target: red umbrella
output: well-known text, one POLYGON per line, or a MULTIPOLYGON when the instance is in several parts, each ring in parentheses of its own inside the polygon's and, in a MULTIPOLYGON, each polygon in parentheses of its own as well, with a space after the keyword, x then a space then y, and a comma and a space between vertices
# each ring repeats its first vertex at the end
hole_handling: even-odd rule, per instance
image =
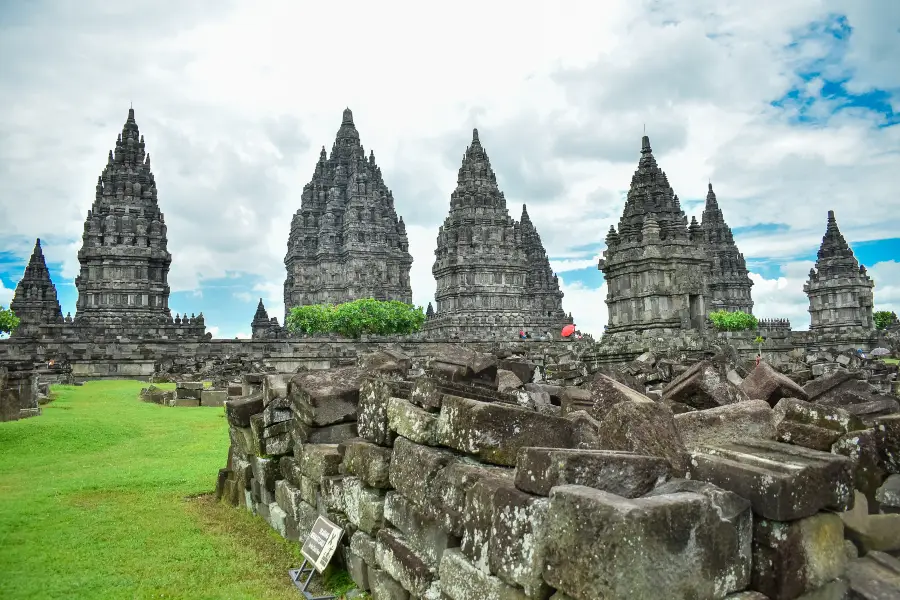
POLYGON ((575 332, 576 326, 573 324, 569 324, 564 327, 561 332, 561 336, 563 337, 567 337, 571 335, 575 332))

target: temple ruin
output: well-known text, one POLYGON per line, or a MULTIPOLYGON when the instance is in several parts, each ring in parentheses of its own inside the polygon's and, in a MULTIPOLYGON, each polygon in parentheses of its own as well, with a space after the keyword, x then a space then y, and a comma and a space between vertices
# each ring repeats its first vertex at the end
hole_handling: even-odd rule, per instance
POLYGON ((809 298, 810 331, 820 334, 831 335, 869 331, 874 328, 873 311, 873 289, 875 284, 867 274, 865 266, 859 264, 852 250, 839 230, 834 211, 828 211, 826 231, 817 254, 816 266, 810 270, 809 277, 803 289, 809 298))
POLYGON ((346 108, 329 157, 323 145, 312 179, 303 189, 300 208, 292 218, 285 259, 287 274, 284 285, 285 317, 293 306, 316 304, 336 304, 362 298, 413 302, 409 274, 413 258, 408 251, 408 241, 404 222, 396 213, 393 196, 384 181, 373 152, 366 156, 350 110, 346 108))
POLYGON ((476 129, 462 159, 455 190, 451 194, 449 213, 439 230, 432 272, 436 280, 435 307, 426 322, 426 331, 433 335, 472 337, 486 332, 509 336, 522 329, 531 331, 558 330, 569 321, 561 306, 563 295, 537 232, 524 205, 520 223, 510 217, 503 192, 499 190, 496 177, 476 129))
POLYGON ((606 334, 630 332, 656 336, 681 330, 703 330, 709 311, 720 310, 752 312, 751 284, 743 256, 739 253, 710 183, 701 225, 694 217, 689 224, 665 173, 656 163, 648 136, 644 136, 638 166, 633 176, 618 230, 612 226, 606 237, 607 248, 598 266, 607 281, 609 318, 606 334))
POLYGON ((19 335, 27 335, 39 331, 40 325, 63 322, 63 317, 57 295, 57 290, 51 279, 42 250, 40 239, 37 239, 31 256, 22 277, 16 287, 10 308, 21 321, 17 331, 19 335))

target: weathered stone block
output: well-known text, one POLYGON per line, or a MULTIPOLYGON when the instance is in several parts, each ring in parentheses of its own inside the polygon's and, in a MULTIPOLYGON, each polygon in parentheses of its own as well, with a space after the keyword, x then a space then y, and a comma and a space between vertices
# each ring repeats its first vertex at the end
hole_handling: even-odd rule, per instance
POLYGON ((590 389, 586 388, 569 387, 565 387, 561 393, 561 412, 563 416, 567 416, 571 413, 582 411, 589 412, 594 405, 594 399, 590 389))
POLYGON ((421 508, 445 530, 457 537, 463 537, 463 525, 466 519, 466 496, 468 491, 475 482, 484 477, 499 477, 512 481, 514 469, 484 465, 466 457, 458 457, 437 472, 427 489, 424 502, 421 508))
POLYGON ((236 427, 250 427, 250 417, 263 411, 264 407, 261 394, 244 398, 227 400, 225 404, 226 412, 226 417, 229 423, 236 427))
POLYGON ((391 397, 388 402, 387 412, 389 428, 400 436, 404 437, 416 443, 428 445, 437 445, 438 416, 414 405, 403 398, 391 397))
POLYGON ((221 390, 202 390, 200 401, 201 406, 212 407, 221 407, 227 399, 227 395, 225 391, 221 390))
POLYGON ((484 477, 474 483, 469 489, 466 495, 465 513, 461 542, 461 552, 479 569, 487 573, 489 572, 490 543, 494 512, 494 498, 500 488, 515 488, 510 478, 484 477))
POLYGON ((449 451, 420 445, 403 438, 398 438, 395 443, 391 461, 390 476, 390 485, 411 501, 421 505, 425 503, 428 497, 428 492, 438 472, 455 459, 455 455, 449 451))
POLYGON ((305 476, 317 481, 326 476, 339 474, 339 467, 342 460, 337 444, 303 444, 298 450, 296 455, 301 473, 305 476))
POLYGON ((790 522, 782 522, 765 519, 757 519, 754 524, 753 549, 752 589, 762 592, 774 600, 792 600, 825 584, 843 574, 847 561, 843 546, 843 526, 837 514, 822 513, 790 522))
POLYGON ((886 474, 882 458, 879 452, 877 436, 873 428, 860 431, 852 431, 841 436, 833 445, 831 449, 832 453, 847 456, 854 465, 854 488, 862 492, 872 506, 877 506, 876 493, 886 474))
MULTIPOLYGON (((342 475, 338 476, 328 476, 324 477, 319 480, 318 501, 317 505, 321 510, 323 506, 328 511, 345 512, 345 490, 349 483, 351 485, 356 478, 342 475)), ((303 478, 308 481, 314 481, 309 478, 303 478)))
POLYGON ((280 478, 280 466, 279 459, 269 458, 265 458, 258 456, 252 456, 250 460, 250 466, 252 470, 253 477, 260 482, 261 486, 270 491, 275 492, 276 481, 280 478))
POLYGON ((200 400, 193 398, 176 398, 175 403, 175 407, 200 407, 200 400))
POLYGON ((436 570, 429 567, 416 553, 398 531, 388 528, 384 528, 379 531, 376 537, 376 561, 379 566, 414 596, 420 597, 425 595, 436 579, 436 570))
POLYGON ((188 390, 199 391, 204 389, 204 382, 176 382, 176 389, 181 389, 188 390))
POLYGON ((869 514, 867 498, 860 492, 855 490, 855 501, 853 509, 839 514, 843 522, 845 536, 855 544, 863 554, 873 551, 893 551, 900 550, 900 514, 869 514))
MULTIPOLYGON (((704 360, 692 366, 673 380, 664 388, 662 398, 664 402, 678 402, 702 410, 742 402, 748 400, 747 395, 732 383, 725 358, 721 356, 713 360, 704 360)), ((738 374, 734 373, 740 386, 742 380, 738 374)))
POLYGON ((693 453, 691 461, 691 478, 712 483, 750 500, 755 513, 772 520, 787 521, 810 516, 822 509, 842 511, 852 506, 853 499, 852 492, 853 479, 852 464, 848 458, 772 441, 747 439, 741 442, 704 447, 693 453))
POLYGON ((886 470, 892 474, 900 474, 900 414, 879 417, 875 421, 875 428, 878 438, 878 443, 885 466, 886 470))
POLYGON ((455 540, 433 521, 428 518, 425 513, 400 494, 392 491, 387 493, 384 502, 384 517, 393 527, 401 532, 408 543, 416 552, 421 559, 431 568, 436 569, 445 550, 454 545, 455 540))
POLYGON ((264 437, 263 441, 264 453, 273 456, 285 455, 291 453, 293 448, 293 441, 289 433, 285 433, 272 437, 264 437))
POLYGON ((597 373, 591 382, 584 387, 590 391, 592 401, 591 406, 588 410, 589 414, 598 420, 602 420, 613 406, 622 402, 652 402, 647 396, 602 373, 597 373))
POLYGON ((242 455, 247 455, 256 453, 257 447, 254 443, 254 438, 252 430, 248 427, 239 427, 231 426, 229 429, 229 436, 233 447, 242 455))
POLYGON ((494 506, 488 551, 490 571, 506 583, 521 587, 527 597, 542 600, 550 595, 551 590, 543 580, 542 575, 545 558, 545 525, 549 499, 531 495, 514 488, 499 487, 493 497, 494 506))
POLYGON ((719 508, 706 496, 695 493, 679 493, 631 500, 583 486, 559 486, 551 492, 546 531, 547 551, 544 578, 550 585, 580 600, 603 598, 720 598, 745 586, 737 574, 749 571, 749 557, 736 552, 726 556, 725 549, 733 548, 734 526, 719 513, 719 508))
POLYGON ((293 409, 302 422, 312 426, 322 426, 357 420, 356 416, 363 370, 357 367, 338 367, 340 368, 307 371, 293 376, 288 386, 288 393, 293 409))
POLYGON ((351 578, 358 589, 362 591, 368 591, 370 587, 368 575, 368 566, 364 559, 351 553, 347 558, 347 570, 351 578))
POLYGON ((680 476, 686 472, 688 463, 686 449, 679 436, 671 410, 665 406, 648 400, 640 402, 620 402, 612 406, 600 423, 599 437, 602 449, 628 451, 644 455, 663 457, 668 460, 672 468, 673 475, 680 476))
POLYGON ((434 376, 454 382, 473 382, 497 389, 497 359, 494 355, 475 351, 465 346, 452 344, 442 344, 434 348, 434 352, 428 359, 428 368, 434 376))
POLYGON ((876 490, 875 497, 881 508, 882 512, 900 513, 900 475, 895 474, 888 477, 880 487, 876 490))
POLYGON ((575 447, 570 423, 565 418, 549 416, 508 405, 481 402, 455 396, 444 396, 438 427, 438 436, 441 444, 474 455, 487 462, 499 465, 514 466, 518 449, 527 446, 558 447, 575 447))
POLYGON ((243 395, 243 389, 242 385, 238 384, 229 384, 227 387, 227 395, 230 397, 238 397, 243 395))
POLYGON ((345 478, 343 494, 344 511, 349 521, 360 530, 370 535, 374 535, 384 524, 384 513, 385 491, 366 487, 357 477, 345 478))
POLYGON ((515 486, 528 493, 548 496, 552 487, 569 484, 593 487, 628 498, 640 497, 667 479, 669 475, 669 464, 664 458, 639 455, 631 452, 592 450, 575 450, 544 448, 522 448, 518 454, 515 476, 515 486))
POLYGON ((375 600, 409 600, 409 594, 399 583, 383 570, 370 566, 368 572, 371 596, 375 600))
POLYGON ((846 574, 850 584, 850 592, 848 600, 897 600, 900 596, 900 561, 895 558, 881 552, 874 551, 864 557, 851 561, 847 567, 846 574))
POLYGON ((266 405, 279 398, 284 399, 288 399, 288 385, 294 375, 288 374, 268 374, 263 376, 261 384, 263 400, 266 405))
POLYGON ((359 400, 357 420, 357 428, 359 436, 379 445, 392 446, 396 435, 389 427, 387 408, 390 398, 394 396, 397 386, 396 382, 370 377, 364 380, 359 390, 359 400))
POLYGON ((808 396, 805 390, 786 376, 778 372, 766 362, 761 362, 742 382, 741 389, 751 399, 763 399, 773 406, 781 399, 787 397, 808 400, 808 396))
POLYGON ((773 420, 779 440, 817 450, 828 451, 836 440, 844 433, 864 429, 862 421, 845 410, 835 407, 819 405, 792 398, 784 398, 778 402, 773 411, 773 420))
POLYGON ((347 441, 339 446, 339 450, 343 448, 343 459, 339 468, 342 473, 354 475, 358 477, 367 485, 374 488, 390 488, 390 466, 392 450, 361 439, 347 441))
POLYGON ((278 423, 291 421, 294 417, 294 414, 290 407, 289 402, 285 399, 279 398, 270 402, 262 412, 265 426, 269 427, 278 423))
POLYGON ((375 565, 375 538, 361 531, 357 531, 351 536, 350 543, 350 549, 352 553, 360 557, 370 565, 375 565))
POLYGON ((291 434, 296 444, 303 444, 307 443, 316 444, 339 444, 357 436, 357 424, 353 422, 344 423, 320 427, 313 427, 308 425, 297 419, 292 419, 291 424, 291 434))
POLYGON ((690 450, 702 445, 723 443, 748 438, 766 439, 773 440, 776 434, 772 421, 772 408, 765 400, 750 400, 714 408, 683 413, 673 416, 682 442, 690 450))
POLYGON ((503 583, 499 578, 486 573, 475 566, 457 549, 450 549, 443 554, 439 570, 441 592, 451 600, 530 600, 522 591, 503 583))
MULTIPOLYGON (((330 478, 326 477, 321 480, 317 480, 301 475, 298 487, 300 491, 302 499, 311 506, 319 507, 319 501, 321 497, 319 481, 323 481, 330 478)), ((331 504, 326 503, 328 510, 343 511, 343 496, 339 495, 339 503, 331 504)), ((299 468, 294 469, 299 473, 299 468)))

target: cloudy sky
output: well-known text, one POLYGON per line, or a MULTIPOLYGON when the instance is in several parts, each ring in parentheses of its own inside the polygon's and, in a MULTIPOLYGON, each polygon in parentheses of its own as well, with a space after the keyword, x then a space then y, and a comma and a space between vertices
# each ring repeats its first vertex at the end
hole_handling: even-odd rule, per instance
POLYGON ((0 304, 8 304, 37 236, 41 238, 64 312, 75 312, 77 257, 84 217, 93 200, 95 184, 132 103, 153 164, 174 258, 170 276, 173 311, 204 312, 215 336, 246 336, 258 297, 280 319, 287 231, 322 145, 330 149, 345 106, 351 107, 365 148, 373 149, 410 235, 414 301, 423 305, 433 298, 432 259, 438 227, 446 215, 461 157, 476 125, 515 218, 525 202, 563 283, 564 307, 584 330, 599 333, 606 321, 605 286, 596 265, 607 229, 619 218, 645 126, 657 158, 689 214, 699 216, 709 179, 752 271, 757 316, 789 318, 796 329, 809 325, 802 286, 824 232, 827 210, 835 209, 841 229, 876 282, 876 308, 900 311, 900 33, 900 3, 895 0, 691 0, 574 0, 558 5, 532 1, 459 0, 445 4, 408 1, 318 3, 269 0, 130 0, 0 2, 0 225, 0 304))

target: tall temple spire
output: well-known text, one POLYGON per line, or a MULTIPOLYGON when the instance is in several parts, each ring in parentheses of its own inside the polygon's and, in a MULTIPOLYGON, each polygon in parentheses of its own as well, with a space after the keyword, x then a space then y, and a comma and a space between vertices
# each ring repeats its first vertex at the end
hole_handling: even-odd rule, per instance
POLYGON ((731 228, 726 223, 711 183, 709 181, 705 207, 702 216, 702 229, 705 243, 712 261, 709 282, 710 295, 709 304, 711 310, 742 311, 751 314, 753 305, 751 290, 753 282, 750 278, 745 259, 736 246, 731 228))
POLYGON ((563 325, 565 316, 560 305, 562 295, 538 235, 524 205, 521 220, 518 224, 511 216, 478 133, 474 128, 471 141, 463 155, 455 189, 451 195, 449 213, 439 231, 432 270, 437 284, 434 316, 427 321, 426 328, 436 334, 484 335, 485 330, 508 336, 524 327, 552 329, 563 325))
POLYGON ((339 303, 367 297, 386 300, 413 301, 409 275, 412 259, 408 251, 408 237, 403 222, 397 215, 391 190, 387 187, 372 151, 366 154, 350 108, 345 108, 330 156, 322 149, 311 180, 303 187, 299 209, 293 216, 285 257, 286 277, 284 285, 285 317, 293 306, 323 303, 339 303))
POLYGON ((167 249, 167 230, 164 217, 158 205, 157 189, 144 141, 136 122, 134 109, 129 107, 127 119, 98 181, 95 199, 85 221, 82 247, 78 253, 81 268, 76 280, 78 295, 76 320, 85 325, 117 322, 123 318, 144 319, 154 322, 171 317, 168 306, 169 292, 167 277, 172 258, 167 249))
POLYGON ((859 264, 850 246, 840 231, 833 210, 828 210, 826 230, 817 254, 816 266, 811 269, 804 290, 809 297, 810 329, 823 333, 845 333, 848 328, 870 330, 874 328, 873 307, 873 289, 875 284, 868 275, 864 266, 859 264))
POLYGON ((20 320, 20 329, 15 332, 17 337, 33 333, 33 326, 62 322, 62 315, 55 286, 52 282, 45 260, 40 239, 37 239, 31 256, 24 272, 22 279, 18 282, 10 307, 13 312, 20 320))

